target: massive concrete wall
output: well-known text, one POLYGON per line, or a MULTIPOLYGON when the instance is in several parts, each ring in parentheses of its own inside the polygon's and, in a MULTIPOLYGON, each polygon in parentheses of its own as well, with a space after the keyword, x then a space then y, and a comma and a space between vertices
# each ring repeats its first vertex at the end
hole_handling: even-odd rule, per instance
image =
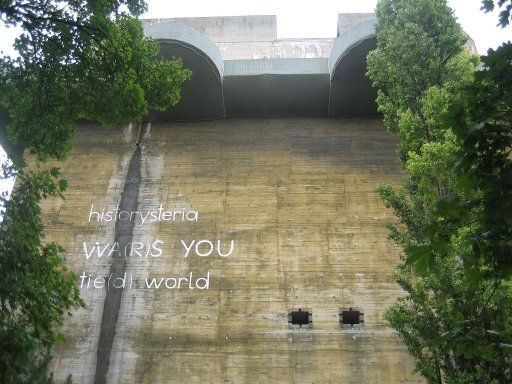
MULTIPOLYGON (((48 239, 60 242, 66 249, 67 263, 81 278, 76 279, 88 308, 76 311, 63 327, 69 341, 58 348, 53 367, 59 382, 72 373, 75 383, 376 383, 418 383, 422 381, 411 373, 413 366, 404 346, 383 319, 384 309, 402 293, 392 279, 399 252, 386 238, 385 221, 392 219, 392 213, 384 208, 374 189, 382 181, 396 182, 399 176, 394 139, 387 135, 379 119, 295 118, 253 118, 191 123, 156 124, 105 130, 86 125, 77 132, 72 153, 61 167, 70 184, 65 200, 46 200, 43 209, 48 239), (90 211, 113 210, 120 203, 120 209, 146 213, 159 209, 198 212, 198 220, 162 220, 102 221, 90 211), (180 288, 146 289, 145 279, 155 277, 189 277, 192 271, 194 280, 209 275, 209 289, 191 289, 185 280, 180 288), (197 256, 195 247, 187 256, 181 240, 188 244, 202 240, 221 241, 223 253, 228 253, 231 239, 235 247, 229 257, 197 256), (340 326, 339 309, 357 306, 364 312, 364 326, 340 326), (288 325, 288 313, 299 308, 312 311, 312 325, 299 328, 288 325), (109 256, 110 248, 98 259, 98 250, 115 241, 122 245, 109 256), (128 258, 122 252, 129 242, 128 258)), ((209 244, 202 242, 197 252, 207 254, 209 244)))

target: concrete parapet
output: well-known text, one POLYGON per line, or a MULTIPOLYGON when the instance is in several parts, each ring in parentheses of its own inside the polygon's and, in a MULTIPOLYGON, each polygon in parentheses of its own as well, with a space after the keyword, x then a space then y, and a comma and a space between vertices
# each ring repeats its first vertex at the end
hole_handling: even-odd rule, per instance
POLYGON ((163 23, 174 22, 195 28, 214 42, 240 42, 271 41, 277 39, 277 24, 275 15, 252 15, 248 16, 234 16, 212 17, 152 19, 142 20, 145 27, 163 23))
POLYGON ((375 13, 341 13, 338 14, 337 37, 341 36, 344 32, 357 25, 368 20, 375 18, 375 13))

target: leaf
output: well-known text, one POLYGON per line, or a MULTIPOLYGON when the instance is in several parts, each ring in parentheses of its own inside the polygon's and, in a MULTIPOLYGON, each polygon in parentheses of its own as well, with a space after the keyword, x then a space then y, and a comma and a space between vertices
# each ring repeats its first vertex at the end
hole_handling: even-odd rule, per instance
POLYGON ((406 256, 407 254, 407 259, 406 264, 410 265, 415 263, 422 257, 430 255, 431 250, 429 245, 413 245, 405 248, 406 256))
POLYGON ((440 216, 452 219, 452 220, 456 220, 460 218, 462 209, 460 202, 458 198, 454 197, 455 198, 447 199, 449 198, 440 199, 437 204, 437 211, 440 216))
POLYGON ((418 274, 423 274, 427 273, 430 269, 432 269, 434 262, 434 260, 431 254, 426 254, 428 255, 424 255, 417 260, 415 264, 415 269, 418 274))
POLYGON ((444 240, 437 240, 432 244, 432 248, 435 252, 436 254, 441 255, 446 255, 446 253, 449 247, 449 242, 444 240))
POLYGON ((457 188, 458 188, 466 192, 472 191, 476 189, 477 185, 477 180, 467 173, 463 173, 458 177, 457 184, 457 188))
POLYGON ((59 181, 59 188, 61 191, 65 191, 67 188, 68 184, 67 180, 61 179, 59 181))
POLYGON ((64 334, 59 332, 55 336, 56 343, 62 344, 63 343, 66 341, 66 338, 64 334))
POLYGON ((468 283, 472 285, 474 285, 478 283, 484 279, 485 275, 478 267, 471 267, 473 268, 468 268, 466 271, 468 279, 468 283))
POLYGON ((503 349, 505 353, 509 354, 507 355, 512 355, 512 344, 502 343, 500 343, 499 346, 499 348, 503 349))
POLYGON ((430 246, 424 245, 420 245, 418 246, 410 246, 406 248, 406 252, 407 256, 406 263, 408 265, 414 265, 417 273, 423 274, 427 272, 433 265, 433 258, 430 246))

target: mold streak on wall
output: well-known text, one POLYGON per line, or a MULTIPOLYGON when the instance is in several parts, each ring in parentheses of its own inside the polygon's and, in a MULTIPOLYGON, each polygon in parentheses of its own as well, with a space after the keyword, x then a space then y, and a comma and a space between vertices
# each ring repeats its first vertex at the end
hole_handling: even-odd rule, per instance
MULTIPOLYGON (((108 289, 103 306, 103 313, 101 321, 100 335, 98 344, 95 377, 94 384, 105 384, 109 368, 112 348, 114 341, 124 287, 119 284, 117 286, 108 289)), ((115 222, 114 239, 114 244, 118 245, 116 249, 112 254, 109 278, 112 282, 116 279, 123 279, 125 275, 127 260, 123 251, 129 248, 133 238, 133 229, 136 221, 128 220, 118 220, 115 222)), ((118 210, 128 212, 137 211, 139 188, 141 177, 141 150, 138 143, 134 147, 134 152, 130 161, 118 210)))

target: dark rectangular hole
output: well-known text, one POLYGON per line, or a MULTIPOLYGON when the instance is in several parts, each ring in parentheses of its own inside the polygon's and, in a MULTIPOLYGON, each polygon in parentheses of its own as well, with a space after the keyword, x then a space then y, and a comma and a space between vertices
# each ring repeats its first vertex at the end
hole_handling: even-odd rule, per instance
POLYGON ((303 311, 300 309, 297 311, 292 311, 290 314, 289 318, 289 322, 294 325, 298 325, 300 326, 305 325, 309 325, 310 323, 310 312, 308 311, 303 311))
POLYGON ((348 310, 342 310, 340 316, 341 317, 340 321, 342 324, 349 325, 361 324, 363 323, 363 319, 362 318, 364 314, 358 310, 354 310, 351 308, 348 310))

